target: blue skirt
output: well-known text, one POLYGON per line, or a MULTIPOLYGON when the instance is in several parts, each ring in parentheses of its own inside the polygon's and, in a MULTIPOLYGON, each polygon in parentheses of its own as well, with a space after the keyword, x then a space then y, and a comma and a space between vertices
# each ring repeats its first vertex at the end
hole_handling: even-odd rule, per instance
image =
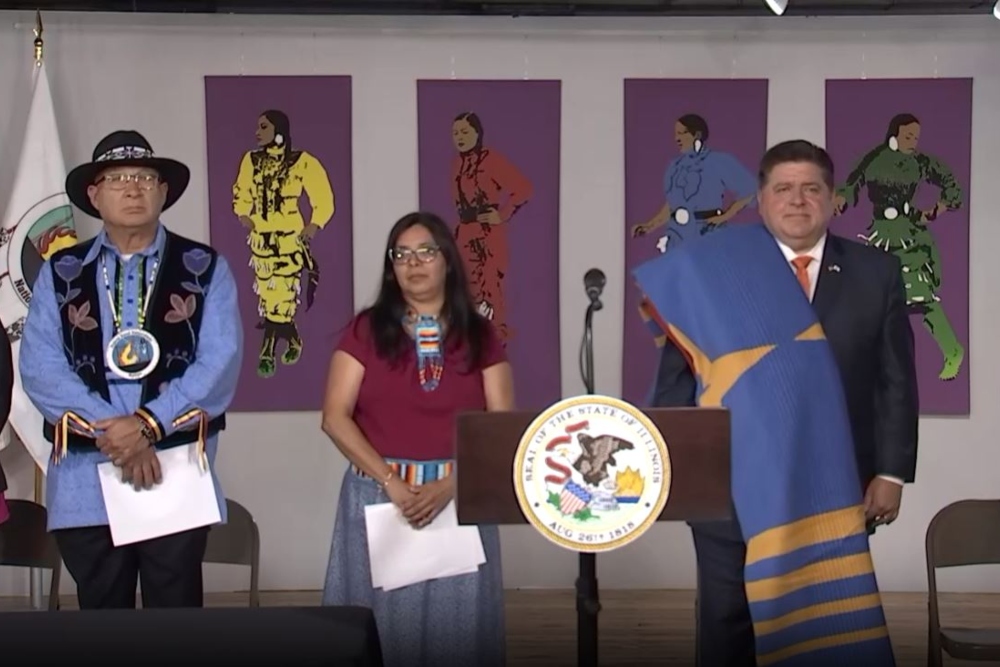
POLYGON ((376 481, 353 472, 349 467, 344 477, 339 499, 322 602, 326 606, 352 605, 371 608, 376 618, 385 667, 400 667, 469 665, 478 667, 503 666, 505 662, 505 621, 499 533, 497 526, 479 526, 486 562, 474 573, 433 580, 386 592, 372 587, 368 551, 364 507, 371 504, 391 502, 376 481))

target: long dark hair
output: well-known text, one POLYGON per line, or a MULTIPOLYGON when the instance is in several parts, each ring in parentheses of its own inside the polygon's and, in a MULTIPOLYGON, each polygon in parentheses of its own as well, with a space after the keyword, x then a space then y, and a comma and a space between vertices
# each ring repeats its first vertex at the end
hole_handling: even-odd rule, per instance
POLYGON ((484 128, 480 118, 475 112, 462 112, 453 119, 453 124, 459 121, 464 121, 468 123, 477 134, 477 141, 473 148, 468 152, 476 152, 482 149, 484 142, 484 128))
POLYGON ((707 142, 709 135, 709 128, 707 123, 701 115, 691 113, 683 115, 677 120, 681 125, 697 139, 701 139, 703 143, 707 142))
MULTIPOLYGON (((274 139, 269 145, 278 146, 284 149, 281 165, 276 173, 264 173, 257 190, 263 203, 261 214, 263 219, 268 220, 270 213, 276 212, 280 209, 281 203, 280 197, 274 199, 271 195, 272 191, 280 192, 284 186, 291 168, 298 160, 301 155, 301 151, 293 151, 289 117, 284 112, 274 109, 269 109, 260 114, 270 122, 274 129, 274 138, 281 136, 282 141, 279 145, 274 139), (277 181, 277 188, 272 187, 272 179, 277 181)), ((262 147, 252 152, 251 157, 256 169, 266 159, 267 147, 262 147)))
MULTIPOLYGON (((275 109, 270 109, 260 113, 264 117, 273 125, 275 137, 281 134, 282 140, 281 144, 290 154, 292 147, 292 140, 290 128, 290 120, 285 112, 275 109)), ((272 140, 274 146, 278 144, 272 140)))
POLYGON ((886 143, 891 137, 898 137, 901 127, 913 124, 920 124, 919 119, 914 115, 910 113, 902 113, 894 116, 889 122, 885 138, 886 143))
POLYGON ((449 347, 466 344, 468 369, 478 368, 489 323, 474 307, 467 278, 455 240, 445 222, 437 215, 427 212, 414 212, 401 217, 390 231, 383 256, 383 273, 379 293, 373 305, 364 311, 369 316, 371 331, 378 356, 395 363, 406 349, 413 344, 401 324, 408 308, 396 278, 393 263, 389 256, 390 249, 395 248, 402 233, 414 226, 421 225, 429 231, 445 262, 446 268, 444 304, 441 315, 448 327, 445 345, 449 347))

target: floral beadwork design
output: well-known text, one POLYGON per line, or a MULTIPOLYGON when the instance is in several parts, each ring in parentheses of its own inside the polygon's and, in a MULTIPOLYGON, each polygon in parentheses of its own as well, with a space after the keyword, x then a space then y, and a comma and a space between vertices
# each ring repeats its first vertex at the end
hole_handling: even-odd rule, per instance
MULTIPOLYGON (((212 256, 202 248, 194 248, 182 254, 182 262, 185 268, 191 275, 193 279, 182 281, 181 286, 190 293, 186 295, 174 293, 169 296, 171 308, 163 318, 167 323, 176 324, 183 322, 187 325, 192 344, 192 350, 197 350, 197 338, 191 320, 197 310, 196 294, 206 295, 207 291, 205 286, 201 283, 201 279, 211 266, 212 256)), ((181 362, 186 366, 191 364, 194 360, 195 353, 176 349, 166 355, 166 363, 168 367, 175 362, 181 362)))
POLYGON ((71 326, 69 347, 64 341, 64 349, 73 361, 74 370, 78 371, 82 368, 87 367, 96 372, 96 360, 93 356, 85 355, 78 358, 75 353, 75 335, 77 330, 88 332, 97 329, 99 325, 96 319, 91 315, 92 305, 88 299, 78 306, 71 302, 80 295, 82 290, 77 287, 73 287, 73 283, 82 276, 83 262, 80 258, 70 255, 66 255, 55 262, 53 266, 55 273, 66 285, 66 294, 55 294, 60 313, 65 308, 67 312, 67 318, 71 326))
POLYGON ((211 255, 207 252, 199 248, 195 248, 184 253, 182 260, 185 267, 192 275, 195 280, 182 282, 182 287, 191 292, 199 294, 205 294, 205 288, 201 285, 200 280, 201 276, 209 269, 212 259, 211 255))

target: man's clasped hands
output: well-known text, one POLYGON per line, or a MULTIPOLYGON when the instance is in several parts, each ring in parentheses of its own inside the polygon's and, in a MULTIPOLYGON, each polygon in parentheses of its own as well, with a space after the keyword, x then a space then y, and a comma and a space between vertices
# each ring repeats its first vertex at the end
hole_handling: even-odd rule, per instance
POLYGON ((127 483, 131 482, 136 490, 148 489, 161 482, 162 475, 155 448, 150 440, 145 436, 142 419, 134 415, 125 415, 119 417, 98 421, 92 425, 95 432, 97 447, 118 467, 122 469, 122 480, 127 483))

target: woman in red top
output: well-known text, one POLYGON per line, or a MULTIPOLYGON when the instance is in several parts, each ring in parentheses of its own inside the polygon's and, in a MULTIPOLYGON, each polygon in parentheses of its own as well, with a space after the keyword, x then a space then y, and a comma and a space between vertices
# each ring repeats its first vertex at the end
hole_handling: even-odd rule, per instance
POLYGON ((484 147, 484 128, 476 113, 467 112, 459 115, 453 122, 453 141, 458 152, 452 164, 452 194, 459 220, 456 230, 456 239, 469 279, 474 302, 479 311, 492 321, 504 343, 512 336, 508 321, 509 315, 505 293, 505 282, 509 265, 508 223, 514 215, 532 196, 532 184, 510 161, 495 149, 484 147))
POLYGON ((360 605, 374 609, 386 667, 430 665, 504 665, 504 611, 498 526, 479 526, 487 561, 473 573, 431 580, 389 591, 372 588, 365 521, 366 505, 391 502, 416 529, 427 525, 454 498, 454 423, 458 412, 483 410, 502 411, 514 409, 513 380, 503 346, 490 322, 475 311, 457 247, 445 223, 434 214, 412 213, 399 220, 389 233, 380 292, 373 306, 360 313, 349 326, 334 353, 330 366, 323 415, 323 429, 350 462, 340 493, 323 598, 324 605, 360 605))

